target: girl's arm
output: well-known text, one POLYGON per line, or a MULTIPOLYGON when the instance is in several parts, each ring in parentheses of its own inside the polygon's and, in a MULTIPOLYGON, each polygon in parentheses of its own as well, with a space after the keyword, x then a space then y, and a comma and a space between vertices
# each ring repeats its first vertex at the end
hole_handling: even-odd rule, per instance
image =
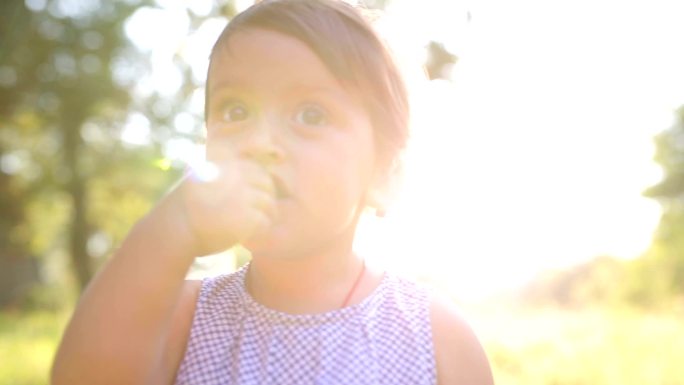
POLYGON ((431 320, 433 332, 433 338, 437 368, 438 384, 443 385, 493 385, 494 381, 488 359, 478 339, 470 327, 460 314, 453 303, 447 298, 435 295, 431 305, 431 320))
POLYGON ((170 382, 176 370, 168 362, 178 361, 184 350, 184 340, 179 344, 176 340, 187 336, 193 313, 197 289, 197 283, 184 283, 184 278, 193 260, 191 234, 171 209, 163 204, 138 223, 106 266, 96 277, 84 293, 65 333, 52 370, 52 381, 55 385, 66 384, 134 384, 170 382), (172 331, 175 340, 169 340, 172 331))
POLYGON ((184 278, 195 256, 211 254, 228 248, 240 241, 246 239, 258 229, 268 225, 275 214, 274 187, 270 174, 264 167, 250 160, 234 159, 217 165, 220 171, 217 177, 209 181, 200 181, 191 177, 186 178, 134 227, 119 249, 85 291, 65 333, 52 370, 52 380, 55 385, 102 384, 155 384, 172 382, 183 354, 198 292, 198 283, 185 283, 184 278))

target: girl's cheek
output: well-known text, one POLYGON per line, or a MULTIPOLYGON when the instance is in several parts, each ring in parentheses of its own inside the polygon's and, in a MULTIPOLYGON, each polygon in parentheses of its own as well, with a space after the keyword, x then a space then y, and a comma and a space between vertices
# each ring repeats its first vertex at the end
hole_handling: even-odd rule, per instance
POLYGON ((214 137, 208 136, 206 146, 206 156, 207 160, 215 162, 219 162, 234 158, 236 150, 235 147, 235 143, 224 137, 214 137))

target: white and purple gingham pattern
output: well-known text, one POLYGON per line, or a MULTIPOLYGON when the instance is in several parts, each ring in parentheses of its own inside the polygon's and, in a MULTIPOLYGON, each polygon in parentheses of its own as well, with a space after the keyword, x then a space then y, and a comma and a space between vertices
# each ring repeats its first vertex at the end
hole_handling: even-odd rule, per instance
POLYGON ((374 384, 436 384, 436 371, 429 312, 428 291, 414 283, 389 274, 385 275, 381 284, 368 298, 356 305, 321 314, 297 315, 279 312, 257 303, 244 289, 245 267, 235 273, 203 280, 186 352, 176 379, 177 385, 252 384, 340 384, 351 385, 374 384))

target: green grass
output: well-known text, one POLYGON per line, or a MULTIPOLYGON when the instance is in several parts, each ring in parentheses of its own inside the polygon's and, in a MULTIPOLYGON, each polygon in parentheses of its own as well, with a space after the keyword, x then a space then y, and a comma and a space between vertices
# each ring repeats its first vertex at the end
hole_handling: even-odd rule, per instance
POLYGON ((638 311, 622 310, 597 310, 571 311, 554 309, 538 310, 498 311, 482 315, 474 320, 475 327, 482 339, 491 361, 497 384, 554 385, 578 385, 582 384, 603 385, 613 384, 630 385, 667 385, 684 384, 684 372, 681 367, 681 361, 684 356, 684 316, 671 314, 650 314, 638 311))
POLYGON ((50 367, 59 339, 69 317, 68 311, 57 312, 53 311, 35 311, 28 313, 15 311, 9 312, 0 312, 0 358, 0 385, 37 385, 48 384, 48 376, 50 367))
MULTIPOLYGON (((684 384, 684 374, 680 363, 684 354, 684 316, 672 314, 651 314, 634 310, 593 310, 573 311, 554 309, 541 309, 525 310, 498 307, 488 311, 471 311, 469 318, 484 344, 493 366, 496 383, 500 385, 577 385, 581 384, 604 385, 667 385, 684 384)), ((0 312, 0 385, 32 385, 47 384, 50 365, 61 334, 69 316, 69 310, 55 312, 42 310, 25 313, 17 312, 0 312)))

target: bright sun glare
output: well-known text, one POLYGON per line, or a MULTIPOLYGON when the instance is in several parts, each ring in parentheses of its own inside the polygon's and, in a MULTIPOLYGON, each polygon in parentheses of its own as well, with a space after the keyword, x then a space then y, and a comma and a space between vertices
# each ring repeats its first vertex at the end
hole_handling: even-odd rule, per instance
MULTIPOLYGON (((632 5, 615 2, 577 2, 562 4, 531 0, 522 2, 482 1, 468 7, 460 2, 428 2, 418 12, 410 1, 396 1, 392 9, 397 27, 388 31, 397 51, 414 48, 398 46, 397 42, 416 43, 415 31, 424 31, 430 38, 442 39, 459 57, 451 82, 415 83, 413 137, 404 193, 385 224, 385 238, 375 236, 378 224, 368 225, 372 230, 361 234, 360 244, 397 267, 438 279, 462 298, 477 298, 521 283, 542 269, 566 266, 603 254, 632 259, 647 249, 660 214, 658 204, 640 196, 644 189, 659 180, 659 169, 652 161, 652 136, 669 125, 673 109, 684 101, 684 53, 675 50, 684 31, 678 20, 684 13, 682 5, 659 3, 632 5), (402 28, 408 19, 418 24, 412 28, 402 28)), ((421 57, 414 52, 399 57, 421 57)))
MULTIPOLYGON (((660 1, 633 3, 585 0, 570 2, 481 0, 472 4, 432 0, 420 2, 393 0, 386 16, 378 24, 408 73, 413 102, 412 142, 406 157, 406 172, 403 190, 385 219, 363 218, 356 246, 361 253, 376 258, 393 268, 439 281, 461 298, 477 298, 520 283, 542 269, 569 265, 603 254, 631 259, 644 251, 648 246, 659 217, 659 206, 640 195, 645 188, 659 180, 659 169, 653 162, 652 136, 669 125, 673 109, 684 101, 684 51, 679 49, 684 31, 684 3, 660 1), (425 81, 419 74, 428 40, 440 41, 459 58, 450 81, 425 81)), ((188 24, 172 1, 165 1, 168 14, 161 17, 149 9, 128 25, 127 34, 151 53, 155 75, 136 92, 160 85, 165 92, 175 92, 178 76, 169 59, 178 51, 191 65, 198 80, 205 75, 209 48, 226 21, 212 18, 191 36, 182 36, 188 24), (154 17, 156 28, 151 32, 145 19, 154 17)), ((180 140, 168 144, 167 157, 188 162, 198 159, 196 146, 180 140)), ((210 9, 208 0, 192 2, 198 13, 210 9)), ((192 108, 201 115, 202 93, 199 89, 192 108)), ((239 9, 251 2, 239 2, 239 9)))

